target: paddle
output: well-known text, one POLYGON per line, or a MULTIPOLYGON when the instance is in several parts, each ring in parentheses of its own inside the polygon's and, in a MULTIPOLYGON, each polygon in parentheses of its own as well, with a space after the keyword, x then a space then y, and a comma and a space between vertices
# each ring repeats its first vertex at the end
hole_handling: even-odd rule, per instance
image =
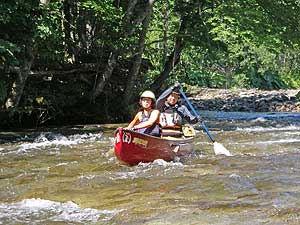
MULTIPOLYGON (((227 156, 231 156, 231 153, 221 144, 215 141, 214 137, 211 135, 209 131, 204 122, 201 122, 201 125, 204 130, 207 134, 211 141, 213 142, 214 146, 214 151, 216 155, 221 154, 223 154, 227 156)), ((196 117, 199 117, 199 115, 197 111, 194 108, 187 97, 186 96, 182 89, 180 88, 179 90, 181 95, 182 95, 189 107, 193 112, 196 117)))

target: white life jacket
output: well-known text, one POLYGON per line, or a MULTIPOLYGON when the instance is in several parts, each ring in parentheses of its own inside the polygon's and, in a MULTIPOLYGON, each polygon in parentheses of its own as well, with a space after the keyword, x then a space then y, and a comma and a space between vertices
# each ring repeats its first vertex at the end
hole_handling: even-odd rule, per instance
POLYGON ((180 115, 178 114, 177 109, 176 107, 170 107, 160 113, 160 124, 162 127, 166 127, 181 126, 182 122, 182 119, 180 115))

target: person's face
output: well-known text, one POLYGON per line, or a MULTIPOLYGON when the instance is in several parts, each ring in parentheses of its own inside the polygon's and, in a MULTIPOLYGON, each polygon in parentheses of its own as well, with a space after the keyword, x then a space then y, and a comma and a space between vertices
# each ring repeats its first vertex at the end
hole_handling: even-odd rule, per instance
POLYGON ((146 97, 144 97, 140 99, 140 103, 143 108, 146 109, 151 108, 152 100, 153 99, 146 97))
POLYGON ((173 93, 172 93, 167 97, 167 101, 169 105, 175 105, 177 102, 179 98, 179 94, 173 93))

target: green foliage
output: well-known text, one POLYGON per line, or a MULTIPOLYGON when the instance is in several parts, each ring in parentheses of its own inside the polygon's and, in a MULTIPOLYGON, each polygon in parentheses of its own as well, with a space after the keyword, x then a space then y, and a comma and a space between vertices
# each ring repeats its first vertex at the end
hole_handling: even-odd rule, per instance
POLYGON ((36 31, 35 28, 35 19, 38 12, 38 2, 33 0, 25 1, 21 0, 11 1, 5 0, 1 2, 0 7, 0 52, 1 64, 5 64, 6 67, 10 65, 16 65, 21 64, 25 56, 25 50, 28 45, 32 44, 32 39, 34 36, 36 31))
POLYGON ((254 87, 251 84, 251 83, 250 79, 248 75, 243 73, 238 73, 233 76, 232 75, 232 80, 231 80, 229 88, 230 87, 237 88, 241 88, 241 87, 245 88, 249 88, 254 87))
POLYGON ((45 61, 45 63, 50 63, 53 61, 64 61, 64 44, 63 46, 64 41, 63 36, 64 36, 61 23, 62 23, 62 15, 61 10, 62 12, 63 6, 62 1, 51 1, 49 4, 41 5, 39 9, 40 13, 37 19, 37 31, 35 36, 36 40, 36 46, 38 50, 37 59, 45 61))
POLYGON ((79 3, 80 10, 84 11, 85 13, 92 22, 97 24, 98 33, 95 34, 95 40, 97 44, 109 46, 113 46, 121 44, 120 35, 122 31, 123 16, 124 14, 122 7, 118 7, 114 5, 113 1, 109 0, 86 0, 79 3))
POLYGON ((176 36, 180 23, 180 18, 178 14, 173 9, 175 6, 175 2, 170 0, 165 1, 158 1, 155 6, 149 30, 147 34, 146 45, 145 47, 144 58, 148 60, 152 66, 151 71, 147 71, 148 78, 147 76, 148 81, 147 84, 152 82, 159 74, 163 70, 164 64, 167 59, 167 56, 171 54, 176 36))
MULTIPOLYGON (((196 44, 201 48, 193 47, 187 49, 187 53, 183 53, 182 59, 185 73, 190 73, 191 81, 194 82, 198 79, 197 84, 202 86, 204 84, 209 85, 213 84, 219 87, 226 87, 228 88, 237 86, 241 87, 254 87, 266 89, 277 88, 287 88, 286 84, 282 79, 285 74, 282 63, 278 61, 279 55, 288 50, 292 45, 287 46, 280 26, 273 21, 271 16, 265 12, 261 5, 254 0, 250 1, 229 1, 214 8, 214 13, 208 13, 205 27, 208 32, 203 32, 202 22, 200 22, 200 26, 192 26, 202 29, 202 32, 193 33, 193 39, 188 43, 192 46, 196 44), (210 41, 208 46, 203 37, 210 41), (210 82, 206 81, 208 76, 210 82), (251 72, 255 68, 255 73, 251 72), (189 64, 186 67, 185 63, 189 64), (198 67, 193 64, 198 64, 198 67)), ((201 17, 206 17, 202 13, 201 17)))
POLYGON ((20 47, 19 47, 15 44, 5 40, 1 39, 0 40, 0 65, 8 65, 6 64, 13 65, 17 65, 19 62, 16 56, 16 54, 20 52, 20 47))
POLYGON ((268 70, 263 73, 257 72, 259 71, 252 70, 251 82, 253 87, 256 87, 260 89, 265 89, 269 90, 276 89, 284 89, 288 87, 281 79, 277 73, 273 73, 270 71, 268 71, 268 70))
POLYGON ((0 78, 0 103, 4 101, 7 96, 7 90, 6 83, 2 80, 0 78))
MULTIPOLYGON (((136 81, 135 92, 150 85, 165 69, 165 64, 174 50, 178 37, 182 39, 183 48, 179 60, 163 86, 179 81, 188 85, 219 88, 254 87, 263 89, 300 88, 300 58, 298 53, 300 49, 300 1, 282 0, 251 0, 205 1, 183 0, 155 1, 151 22, 146 38, 140 75, 136 81), (180 22, 187 18, 184 30, 179 34, 180 22)), ((118 60, 112 76, 107 81, 100 102, 110 104, 103 111, 108 115, 104 118, 115 118, 110 110, 115 110, 113 99, 120 98, 125 87, 127 76, 130 71, 136 51, 142 25, 136 26, 136 21, 147 1, 138 1, 131 15, 126 14, 129 1, 95 0, 68 1, 50 0, 46 5, 34 0, 3 0, 0 4, 0 69, 21 67, 28 57, 26 49, 31 47, 34 54, 33 71, 38 72, 67 69, 76 68, 74 74, 67 74, 74 79, 68 80, 70 86, 59 85, 53 86, 46 84, 42 76, 36 78, 39 82, 34 83, 32 79, 27 82, 19 110, 20 114, 34 116, 39 124, 60 113, 63 109, 79 104, 79 97, 86 96, 93 89, 95 80, 108 67, 107 60, 112 52, 117 52, 118 60), (84 74, 80 70, 82 63, 94 64, 98 69, 89 71, 84 74)), ((0 80, 0 99, 1 103, 7 97, 12 74, 3 73, 4 78, 0 80)))
POLYGON ((300 88, 300 75, 299 77, 300 71, 298 70, 299 71, 295 70, 297 71, 291 71, 288 73, 284 74, 281 76, 281 80, 286 84, 287 84, 288 87, 298 89, 300 88))

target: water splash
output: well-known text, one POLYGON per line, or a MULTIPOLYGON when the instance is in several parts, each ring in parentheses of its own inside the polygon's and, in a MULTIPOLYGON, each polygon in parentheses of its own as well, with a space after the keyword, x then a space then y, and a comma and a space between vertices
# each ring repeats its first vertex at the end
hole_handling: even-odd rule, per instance
POLYGON ((34 223, 34 221, 40 223, 44 223, 52 221, 58 222, 77 223, 94 223, 100 220, 104 220, 105 221, 109 220, 118 213, 121 211, 119 210, 100 210, 89 208, 81 208, 76 204, 70 201, 62 203, 48 200, 40 199, 26 199, 22 201, 15 203, 4 203, 0 204, 0 224, 11 224, 15 223, 30 224, 34 223))
POLYGON ((130 171, 124 171, 115 173, 114 177, 110 177, 110 179, 115 181, 118 180, 130 179, 131 180, 143 177, 144 178, 149 177, 147 178, 163 176, 167 173, 172 173, 183 168, 185 168, 185 165, 180 162, 168 162, 162 159, 157 159, 152 162, 146 163, 140 163, 136 166, 126 168, 130 171))
POLYGON ((265 127, 257 126, 250 128, 239 128, 235 129, 238 131, 253 132, 262 132, 279 131, 299 131, 300 129, 300 127, 295 125, 288 125, 290 126, 278 127, 265 127))
POLYGON ((88 143, 89 142, 93 143, 96 141, 103 141, 102 134, 103 133, 96 133, 98 134, 90 133, 82 134, 78 134, 67 136, 60 134, 49 132, 41 132, 37 137, 33 139, 28 137, 21 140, 21 144, 15 144, 15 148, 8 148, 4 150, 1 151, 1 155, 10 154, 12 153, 17 154, 26 153, 31 150, 42 150, 51 147, 58 149, 59 147, 64 146, 72 147, 72 146, 84 143, 88 143))

